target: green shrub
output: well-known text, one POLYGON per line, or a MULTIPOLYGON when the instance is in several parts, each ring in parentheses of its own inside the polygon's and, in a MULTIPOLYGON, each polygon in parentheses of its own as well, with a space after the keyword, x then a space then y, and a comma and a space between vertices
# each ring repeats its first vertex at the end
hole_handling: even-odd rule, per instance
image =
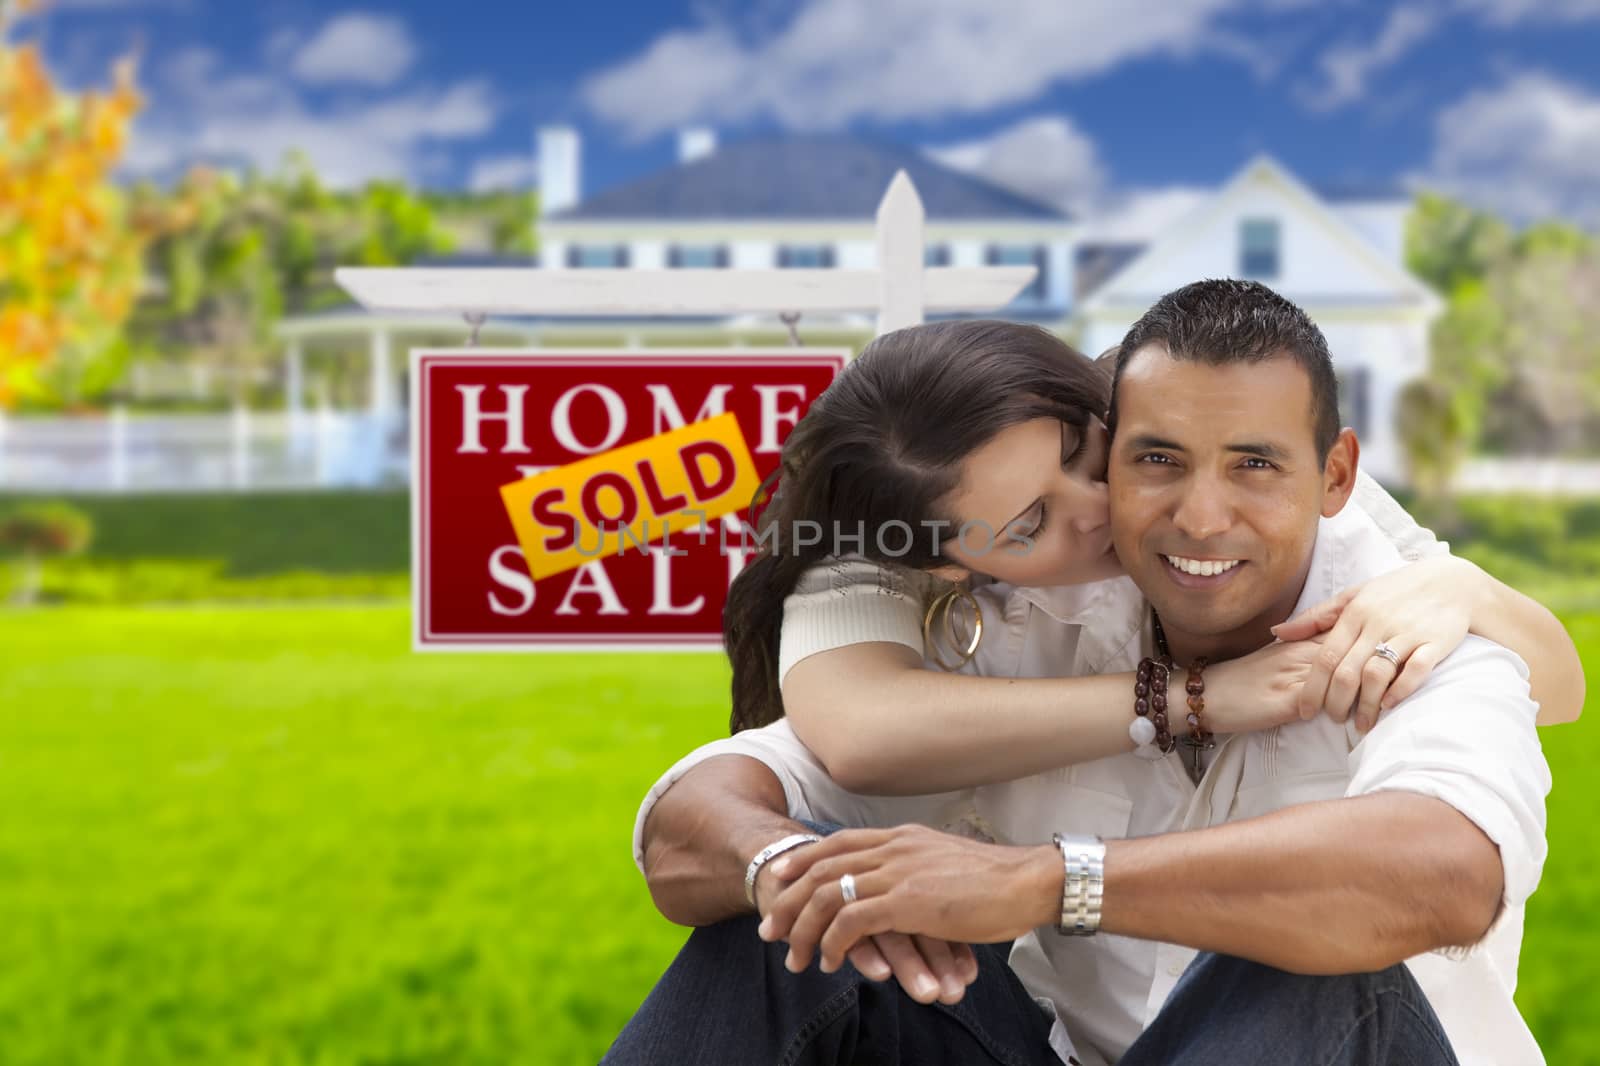
POLYGON ((89 516, 77 507, 58 501, 27 501, 0 512, 0 551, 25 557, 52 557, 78 554, 86 550, 93 538, 94 526, 89 516))
POLYGON ((1487 543, 1499 550, 1512 552, 1546 563, 1553 562, 1562 544, 1569 537, 1569 527, 1573 506, 1569 501, 1531 496, 1508 496, 1504 497, 1469 497, 1457 501, 1458 529, 1453 532, 1453 539, 1465 543, 1487 543))

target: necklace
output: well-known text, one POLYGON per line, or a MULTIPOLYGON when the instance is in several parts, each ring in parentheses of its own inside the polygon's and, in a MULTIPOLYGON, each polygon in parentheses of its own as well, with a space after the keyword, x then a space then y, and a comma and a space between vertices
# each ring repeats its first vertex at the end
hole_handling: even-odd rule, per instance
MULTIPOLYGON (((1189 711, 1187 720, 1192 732, 1181 739, 1183 743, 1192 753, 1190 774, 1197 783, 1203 775, 1202 752, 1216 748, 1213 735, 1202 726, 1200 716, 1203 706, 1203 672, 1208 658, 1201 656, 1192 660, 1188 668, 1187 690, 1189 711)), ((1171 672, 1177 670, 1159 615, 1151 608, 1153 635, 1158 654, 1171 672)))

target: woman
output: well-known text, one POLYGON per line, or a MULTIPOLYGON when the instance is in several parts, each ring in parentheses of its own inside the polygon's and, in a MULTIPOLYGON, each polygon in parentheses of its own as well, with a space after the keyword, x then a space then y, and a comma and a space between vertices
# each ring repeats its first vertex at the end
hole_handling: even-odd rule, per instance
MULTIPOLYGON (((1064 642, 1078 642, 1100 625, 1090 609, 1053 628, 1044 647, 1032 632, 1063 594, 1092 609, 1094 583, 1123 580, 1107 535, 1105 412, 1110 384, 1105 371, 1042 329, 1001 322, 936 323, 890 333, 871 343, 816 402, 785 443, 778 490, 759 520, 763 531, 778 533, 731 586, 723 627, 733 670, 733 728, 750 728, 784 715, 841 784, 861 793, 922 793, 999 782, 1130 751, 1130 675, 1049 677, 1064 642), (1016 451, 994 448, 1001 438, 1059 451, 1059 475, 1049 493, 974 549, 970 537, 928 534, 963 527, 962 499, 1019 460, 1016 451), (811 546, 790 533, 802 522, 844 532, 855 559, 830 558, 833 536, 811 546)), ((1542 723, 1572 720, 1582 706, 1582 673, 1571 641, 1548 610, 1454 558, 1365 476, 1352 504, 1366 510, 1413 564, 1276 630, 1284 641, 1207 671, 1207 726, 1215 733, 1242 733, 1277 726, 1319 709, 1340 718, 1354 710, 1363 729, 1417 685, 1469 630, 1515 649, 1530 665, 1542 723), (1351 685, 1347 670, 1364 664, 1379 639, 1394 647, 1400 673, 1351 685)))

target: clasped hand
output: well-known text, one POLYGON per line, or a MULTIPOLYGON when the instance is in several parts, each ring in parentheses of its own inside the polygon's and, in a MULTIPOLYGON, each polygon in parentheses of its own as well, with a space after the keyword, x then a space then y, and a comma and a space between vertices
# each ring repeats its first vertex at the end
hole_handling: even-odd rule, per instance
MULTIPOLYGON (((938 960, 949 951, 962 967, 971 964, 961 990, 977 975, 969 944, 1009 941, 1041 923, 1037 907, 1018 904, 1035 880, 1047 898, 1053 869, 1055 897, 1059 898, 1060 860, 1041 859, 1040 850, 988 844, 914 825, 880 830, 846 830, 782 856, 771 865, 784 885, 765 913, 759 932, 764 940, 789 942, 788 969, 799 973, 820 953, 823 972, 836 971, 847 957, 867 976, 876 977, 856 955, 863 945, 875 944, 881 953, 886 937, 910 937, 925 953, 930 943, 938 960), (855 878, 857 900, 847 904, 839 880, 847 872, 855 878)), ((925 1003, 899 970, 892 967, 906 990, 925 1003)), ((948 983, 940 1000, 955 1002, 949 995, 948 983)))

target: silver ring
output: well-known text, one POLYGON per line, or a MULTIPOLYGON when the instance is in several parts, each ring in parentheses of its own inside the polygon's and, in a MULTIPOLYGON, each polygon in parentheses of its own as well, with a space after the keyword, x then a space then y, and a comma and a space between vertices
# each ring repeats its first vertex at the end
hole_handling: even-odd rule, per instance
POLYGON ((1379 642, 1372 653, 1373 656, 1382 658, 1394 665, 1398 667, 1400 663, 1400 659, 1396 651, 1385 642, 1379 642))
POLYGON ((846 873, 840 877, 839 883, 845 904, 856 902, 857 898, 855 879, 852 874, 846 873))

